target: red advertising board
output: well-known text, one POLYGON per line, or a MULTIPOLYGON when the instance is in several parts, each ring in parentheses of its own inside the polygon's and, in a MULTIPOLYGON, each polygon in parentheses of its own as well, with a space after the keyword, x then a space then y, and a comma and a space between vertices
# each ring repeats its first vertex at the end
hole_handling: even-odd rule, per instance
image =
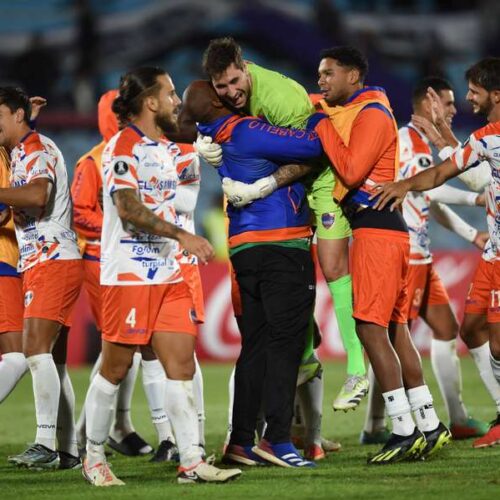
MULTIPOLYGON (((215 262, 201 268, 205 298, 206 322, 200 326, 197 350, 199 359, 207 361, 234 361, 239 353, 240 339, 232 308, 230 297, 230 281, 227 264, 215 262)), ((435 252, 435 266, 449 293, 453 309, 460 321, 463 315, 464 300, 479 258, 479 252, 469 251, 439 252, 435 252)), ((315 315, 323 336, 323 341, 319 351, 322 360, 340 357, 344 354, 329 291, 319 271, 315 315)), ((83 293, 79 301, 70 338, 69 360, 73 365, 87 361, 86 357, 88 338, 93 327, 92 317, 83 293)), ((431 333, 426 325, 421 320, 417 320, 412 329, 413 338, 420 351, 425 354, 428 350, 431 333)), ((460 353, 465 351, 463 344, 459 342, 460 353)))

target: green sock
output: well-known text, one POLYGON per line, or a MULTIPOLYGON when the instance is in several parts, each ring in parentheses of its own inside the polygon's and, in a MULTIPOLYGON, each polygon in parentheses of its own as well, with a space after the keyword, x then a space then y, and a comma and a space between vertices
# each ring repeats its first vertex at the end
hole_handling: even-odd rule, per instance
POLYGON ((346 275, 332 282, 327 283, 333 300, 335 312, 342 340, 343 345, 347 355, 347 371, 348 375, 365 375, 366 373, 362 346, 355 329, 355 322, 352 316, 353 312, 352 297, 352 280, 350 275, 346 275))
POLYGON ((307 331, 306 344, 302 359, 302 363, 307 362, 314 352, 314 318, 315 317, 311 316, 307 331))

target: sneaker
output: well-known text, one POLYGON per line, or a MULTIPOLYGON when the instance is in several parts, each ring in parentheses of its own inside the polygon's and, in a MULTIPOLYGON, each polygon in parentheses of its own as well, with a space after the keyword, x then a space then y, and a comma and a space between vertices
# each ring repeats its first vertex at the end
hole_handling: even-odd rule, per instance
POLYGON ((491 422, 489 431, 483 436, 473 442, 473 448, 479 448, 492 446, 500 444, 500 412, 494 421, 491 422))
POLYGON ((69 453, 62 451, 58 451, 60 461, 59 466, 59 470, 79 469, 83 466, 81 460, 79 456, 75 456, 69 453))
POLYGON ((321 438, 321 446, 325 452, 336 452, 340 451, 342 447, 341 443, 329 440, 325 438, 321 438))
POLYGON ((386 444, 391 434, 388 428, 384 427, 385 428, 370 433, 363 430, 360 435, 359 442, 363 445, 382 444, 386 444))
POLYGON ((446 445, 450 443, 452 438, 452 435, 450 431, 444 424, 440 422, 437 428, 432 431, 428 431, 423 433, 426 440, 426 444, 421 455, 424 458, 426 458, 433 455, 446 445))
POLYGON ((201 462, 197 465, 188 469, 179 466, 179 472, 177 476, 177 483, 182 484, 203 483, 207 482, 224 483, 235 479, 241 475, 242 471, 239 469, 220 469, 212 465, 210 465, 205 462, 201 462))
POLYGON ((149 461, 152 462, 166 462, 170 461, 179 463, 179 454, 177 446, 169 439, 163 441, 159 444, 158 448, 152 457, 149 461))
POLYGON ((426 441, 422 432, 421 432, 416 428, 412 435, 408 436, 403 436, 392 433, 383 448, 376 454, 368 458, 368 464, 374 464, 379 465, 393 463, 408 459, 412 459, 419 458, 426 445, 426 441))
POLYGON ((16 465, 20 467, 26 467, 35 470, 53 470, 59 468, 59 455, 56 451, 52 450, 41 444, 35 443, 20 454, 8 457, 8 462, 16 465))
POLYGON ((487 433, 489 429, 489 425, 485 422, 469 417, 464 424, 452 424, 451 422, 449 428, 452 435, 453 439, 465 439, 475 437, 479 437, 483 436, 487 433))
POLYGON ((124 455, 129 456, 138 456, 145 455, 149 454, 153 452, 153 448, 139 436, 136 432, 132 432, 125 437, 121 442, 118 442, 111 437, 108 438, 108 445, 114 450, 124 455))
POLYGON ((266 461, 252 451, 253 445, 247 446, 242 446, 234 444, 229 444, 226 448, 225 452, 222 458, 222 463, 231 465, 236 464, 240 464, 250 466, 268 465, 266 461))
POLYGON ((304 450, 304 458, 311 461, 316 461, 324 459, 326 456, 325 452, 321 446, 317 444, 313 444, 309 446, 307 446, 304 450))
POLYGON ((119 486, 126 484, 116 477, 111 470, 110 465, 106 462, 100 462, 91 467, 89 467, 87 458, 85 459, 82 468, 82 473, 85 479, 91 484, 98 487, 119 486))
POLYGON ((369 383, 367 376, 349 375, 346 380, 339 393, 333 403, 333 407, 334 411, 342 410, 346 411, 350 409, 355 409, 360 403, 363 397, 368 393, 369 383))
POLYGON ((316 467, 315 463, 304 459, 291 442, 272 444, 263 438, 256 447, 251 448, 253 452, 270 463, 284 467, 316 467))

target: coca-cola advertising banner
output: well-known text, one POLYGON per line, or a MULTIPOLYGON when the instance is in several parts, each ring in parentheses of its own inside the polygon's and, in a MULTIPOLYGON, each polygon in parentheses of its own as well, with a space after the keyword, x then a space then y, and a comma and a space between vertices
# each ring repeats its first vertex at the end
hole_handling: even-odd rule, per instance
MULTIPOLYGON (((201 267, 201 271, 205 298, 205 323, 200 325, 197 349, 198 358, 203 361, 224 362, 233 361, 238 357, 240 346, 240 338, 231 303, 230 292, 231 286, 227 263, 221 262, 214 262, 201 267)), ((436 270, 442 279, 450 296, 452 307, 460 321, 462 317, 465 298, 480 256, 478 252, 470 251, 438 252, 434 256, 436 270)), ((319 349, 319 356, 324 360, 343 357, 344 353, 330 294, 319 269, 317 273, 318 278, 315 317, 322 333, 322 344, 319 349)), ((70 336, 69 361, 72 365, 90 361, 87 348, 92 331, 95 331, 91 314, 87 304, 85 295, 83 292, 77 307, 76 319, 70 336)), ((422 354, 428 352, 431 333, 423 321, 419 319, 413 324, 412 333, 415 342, 422 354)), ((459 341, 459 352, 465 352, 465 346, 459 341)))

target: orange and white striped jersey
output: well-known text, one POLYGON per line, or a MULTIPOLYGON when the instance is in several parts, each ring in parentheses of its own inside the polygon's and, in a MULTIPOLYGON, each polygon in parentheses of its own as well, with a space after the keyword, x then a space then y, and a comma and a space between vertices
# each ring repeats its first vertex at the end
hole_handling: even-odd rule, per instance
POLYGON ((111 197, 119 189, 134 189, 144 205, 165 221, 175 224, 176 218, 174 203, 178 179, 171 143, 164 139, 156 142, 148 138, 135 125, 130 125, 113 137, 108 143, 102 155, 104 174, 103 205, 104 213, 101 246, 101 285, 121 285, 125 286, 173 283, 181 280, 179 266, 176 257, 179 251, 179 244, 171 239, 147 233, 132 227, 124 227, 111 197))
POLYGON ((500 122, 493 122, 472 133, 464 144, 453 152, 450 158, 459 170, 465 170, 479 166, 481 162, 485 161, 489 163, 491 170, 491 180, 486 192, 487 225, 490 237, 491 252, 495 255, 495 259, 499 259, 500 239, 500 122))
MULTIPOLYGON (((174 205, 176 212, 176 224, 183 229, 195 235, 194 213, 200 188, 200 163, 198 154, 195 151, 193 146, 189 144, 181 144, 171 143, 170 148, 173 153, 178 177, 178 184, 174 201, 174 205)), ((180 260, 180 264, 198 264, 197 257, 181 249, 180 260)))
MULTIPOLYGON (((410 253, 410 262, 425 264, 432 262, 432 256, 430 250, 429 227, 429 210, 431 199, 426 192, 413 192, 409 191, 403 202, 403 214, 409 230, 411 248, 410 253)), ((432 152, 427 138, 410 123, 398 130, 399 140, 399 179, 411 178, 424 169, 433 165, 432 152)))
MULTIPOLYGON (((429 233, 429 219, 431 208, 441 224, 468 241, 473 241, 478 231, 463 220, 443 203, 471 206, 475 205, 478 193, 461 190, 445 184, 434 189, 424 192, 409 192, 403 203, 403 215, 409 229, 411 249, 410 254, 410 264, 427 264, 432 262, 429 233)), ((400 154, 399 178, 404 179, 412 177, 427 168, 433 166, 432 152, 428 138, 410 122, 399 130, 400 154)))
POLYGON ((53 141, 34 131, 30 131, 11 152, 11 187, 18 187, 29 183, 36 179, 44 178, 49 180, 52 185, 50 197, 44 209, 33 208, 25 209, 14 209, 14 217, 20 256, 18 266, 18 271, 23 272, 41 262, 49 260, 63 260, 80 259, 75 233, 72 229, 72 207, 66 168, 62 154, 53 141))

